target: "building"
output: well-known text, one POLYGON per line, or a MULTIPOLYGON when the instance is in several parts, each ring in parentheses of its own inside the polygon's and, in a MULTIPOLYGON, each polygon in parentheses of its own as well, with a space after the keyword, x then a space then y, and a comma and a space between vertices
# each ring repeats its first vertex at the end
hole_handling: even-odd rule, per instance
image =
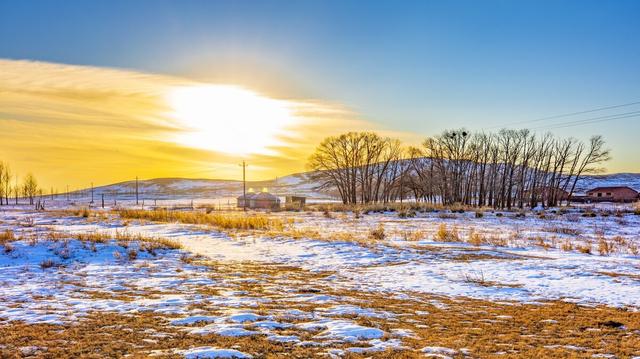
POLYGON ((280 207, 280 199, 276 196, 270 193, 266 192, 261 192, 257 193, 247 193, 245 198, 243 195, 237 197, 237 208, 243 208, 246 202, 246 208, 255 209, 276 209, 280 207))
MULTIPOLYGON (((237 207, 240 208, 244 208, 245 206, 245 196, 243 195, 241 195, 237 197, 237 207)), ((254 193, 247 193, 246 196, 246 208, 250 208, 250 199, 256 194, 254 193)))
POLYGON ((639 193, 635 190, 629 187, 623 186, 618 187, 598 187, 587 191, 587 197, 589 201, 596 202, 633 202, 639 200, 639 193))

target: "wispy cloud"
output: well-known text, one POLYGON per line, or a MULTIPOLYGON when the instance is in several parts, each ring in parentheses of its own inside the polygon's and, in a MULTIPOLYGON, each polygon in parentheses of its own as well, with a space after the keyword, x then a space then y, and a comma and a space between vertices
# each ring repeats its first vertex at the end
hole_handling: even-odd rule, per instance
MULTIPOLYGON (((115 69, 28 61, 0 60, 0 159, 11 163, 16 171, 23 174, 31 170, 46 184, 62 187, 67 184, 84 187, 88 182, 105 183, 131 178, 137 175, 145 178, 170 176, 236 178, 238 156, 199 148, 175 141, 175 134, 185 130, 185 125, 170 115, 172 110, 167 102, 167 94, 175 88, 207 85, 195 81, 176 77, 115 69)), ((264 178, 302 170, 307 157, 319 141, 325 136, 347 131, 377 128, 372 124, 359 118, 342 105, 316 100, 288 100, 287 104, 294 110, 298 121, 285 132, 267 155, 248 154, 245 159, 252 161, 253 178, 264 178)))

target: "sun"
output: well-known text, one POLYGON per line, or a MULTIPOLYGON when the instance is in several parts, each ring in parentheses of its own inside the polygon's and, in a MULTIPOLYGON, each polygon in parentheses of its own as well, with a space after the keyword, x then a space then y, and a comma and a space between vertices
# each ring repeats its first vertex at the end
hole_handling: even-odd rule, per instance
POLYGON ((236 155, 259 154, 274 154, 274 148, 285 145, 281 139, 289 133, 288 128, 297 121, 292 107, 287 101, 270 98, 244 88, 230 85, 205 85, 174 88, 167 97, 172 110, 171 116, 178 120, 184 129, 176 136, 176 141, 191 147, 201 148, 236 155))

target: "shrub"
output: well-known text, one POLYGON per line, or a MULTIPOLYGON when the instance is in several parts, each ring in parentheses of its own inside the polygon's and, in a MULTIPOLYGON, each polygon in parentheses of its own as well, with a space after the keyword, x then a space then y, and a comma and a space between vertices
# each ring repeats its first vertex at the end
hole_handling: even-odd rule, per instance
POLYGON ((449 230, 446 225, 447 224, 441 223, 439 226, 437 231, 435 235, 436 240, 440 241, 449 242, 456 242, 460 241, 457 229, 454 227, 453 229, 449 230))
POLYGON ((598 251, 601 256, 608 255, 612 253, 614 251, 615 247, 613 243, 608 241, 604 238, 600 238, 598 244, 598 251))
POLYGON ((9 242, 15 241, 16 239, 15 235, 13 231, 9 229, 4 230, 6 231, 0 232, 0 244, 3 244, 9 242))
POLYGON ((572 243, 568 240, 566 240, 562 245, 561 249, 564 251, 572 251, 574 248, 572 243))
POLYGON ((469 239, 468 242, 473 245, 476 246, 481 246, 485 241, 484 237, 480 234, 472 230, 469 235, 469 239))
POLYGON ((416 211, 410 208, 404 207, 398 210, 398 217, 403 218, 412 218, 416 216, 416 211))
POLYGON ((13 245, 9 242, 7 242, 3 244, 3 250, 5 254, 11 253, 14 249, 13 245))
POLYGON ((45 259, 47 260, 43 260, 40 264, 41 269, 46 269, 54 267, 59 265, 56 262, 51 259, 45 259))
POLYGON ((476 211, 475 214, 475 218, 482 218, 484 217, 484 213, 481 211, 476 211))
POLYGON ((591 246, 590 244, 586 244, 586 245, 579 246, 577 247, 578 251, 584 254, 591 254, 591 246))
POLYGON ((375 240, 383 240, 386 238, 386 234, 383 226, 381 224, 378 228, 371 230, 369 234, 370 238, 371 238, 375 240))
POLYGON ((128 258, 129 260, 133 260, 137 259, 138 255, 138 251, 135 249, 132 248, 127 251, 128 258))

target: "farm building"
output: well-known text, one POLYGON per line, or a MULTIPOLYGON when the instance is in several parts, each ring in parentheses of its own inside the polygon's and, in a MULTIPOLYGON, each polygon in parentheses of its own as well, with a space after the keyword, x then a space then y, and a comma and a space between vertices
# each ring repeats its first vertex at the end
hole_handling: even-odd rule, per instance
POLYGON ((242 209, 245 205, 246 200, 246 208, 255 209, 272 209, 280 207, 280 199, 276 196, 270 193, 266 192, 261 192, 257 193, 247 193, 246 197, 242 195, 237 198, 237 207, 242 209))
POLYGON ((587 196, 588 200, 592 201, 613 202, 632 202, 637 201, 639 197, 639 193, 635 190, 629 187, 623 186, 618 187, 598 187, 588 191, 587 196))

